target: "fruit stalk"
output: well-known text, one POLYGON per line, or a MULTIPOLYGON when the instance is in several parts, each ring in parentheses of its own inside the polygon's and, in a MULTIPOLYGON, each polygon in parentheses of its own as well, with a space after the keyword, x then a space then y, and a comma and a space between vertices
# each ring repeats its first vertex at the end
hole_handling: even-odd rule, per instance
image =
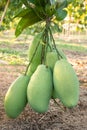
MULTIPOLYGON (((50 20, 47 18, 44 32, 43 37, 43 43, 44 43, 42 47, 42 54, 41 59, 43 60, 40 62, 44 64, 46 59, 46 54, 48 46, 51 46, 49 44, 49 34, 48 29, 50 25, 50 20)), ((50 47, 50 48, 51 48, 52 47, 50 47)))
POLYGON ((63 58, 62 57, 59 52, 56 46, 54 38, 51 30, 49 26, 50 37, 51 36, 54 46, 55 49, 58 55, 57 54, 58 58, 59 59, 63 58))
POLYGON ((26 75, 29 67, 32 62, 33 59, 39 46, 40 42, 41 41, 39 41, 33 54, 31 59, 30 60, 30 61, 26 69, 25 74, 26 75))

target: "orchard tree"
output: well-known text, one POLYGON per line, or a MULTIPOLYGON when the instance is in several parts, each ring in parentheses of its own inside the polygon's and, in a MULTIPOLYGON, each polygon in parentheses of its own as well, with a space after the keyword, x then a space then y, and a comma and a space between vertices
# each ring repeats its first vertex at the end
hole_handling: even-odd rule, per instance
MULTIPOLYGON (((0 21, 0 30, 7 29, 5 28, 9 28, 11 27, 10 24, 12 22, 15 23, 17 26, 17 19, 14 21, 16 22, 14 22, 13 18, 17 13, 18 15, 18 12, 22 10, 24 7, 25 5, 25 8, 30 6, 29 3, 30 1, 30 4, 34 5, 34 1, 32 0, 28 1, 30 0, 24 0, 26 1, 20 0, 1 0, 0 3, 0 18, 1 16, 0 21), (9 8, 6 8, 7 7, 9 8)), ((87 2, 86 0, 67 0, 69 5, 66 7, 68 12, 69 21, 67 22, 71 23, 76 23, 77 25, 81 25, 81 26, 83 30, 86 26, 87 28, 87 2)), ((52 3, 53 3, 53 1, 57 2, 58 4, 55 6, 59 6, 61 2, 67 1, 66 0, 50 0, 51 2, 52 3)), ((49 11, 50 9, 47 8, 51 8, 49 6, 50 5, 47 5, 45 10, 47 10, 47 12, 52 13, 53 8, 54 8, 52 4, 51 10, 52 11, 49 11)), ((30 29, 32 28, 33 31, 33 32, 38 30, 39 29, 37 25, 33 25, 35 26, 33 29, 31 26, 30 29)), ((60 24, 62 25, 64 22, 55 22, 59 25, 60 24)), ((40 6, 38 9, 39 11, 40 9, 41 13, 42 13, 41 9, 42 10, 40 6)), ((33 10, 36 10, 37 13, 37 9, 35 8, 33 6, 33 10)), ((62 30, 60 28, 56 28, 60 31, 62 30)), ((66 12, 65 10, 63 11, 65 14, 66 16, 66 12)), ((67 21, 65 19, 65 24, 67 21)), ((79 29, 79 26, 76 27, 79 29)), ((57 14, 59 15, 62 13, 57 14)))
POLYGON ((87 28, 87 1, 85 0, 73 0, 73 2, 68 6, 67 11, 68 9, 68 13, 69 21, 67 22, 72 23, 78 25, 76 26, 77 30, 85 30, 83 29, 87 28))

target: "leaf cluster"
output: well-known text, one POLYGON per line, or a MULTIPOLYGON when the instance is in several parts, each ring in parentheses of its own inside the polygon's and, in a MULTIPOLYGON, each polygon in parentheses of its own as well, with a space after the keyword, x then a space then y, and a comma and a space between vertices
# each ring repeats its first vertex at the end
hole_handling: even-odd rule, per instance
POLYGON ((16 14, 15 18, 18 18, 16 17, 20 18, 20 20, 17 26, 15 33, 16 36, 19 36, 25 28, 26 28, 35 24, 39 22, 43 22, 50 23, 54 21, 61 21, 67 16, 67 12, 66 9, 69 3, 70 5, 71 1, 69 0, 57 0, 59 1, 55 0, 21 0, 21 2, 22 2, 24 6, 21 7, 20 11, 16 14))
MULTIPOLYGON (((72 4, 69 5, 67 9, 69 17, 70 17, 74 20, 71 21, 74 23, 78 23, 76 24, 81 25, 82 28, 81 29, 84 28, 82 27, 86 27, 87 29, 87 1, 85 0, 73 0, 72 4)), ((79 27, 76 28, 79 28, 80 29, 79 27)))

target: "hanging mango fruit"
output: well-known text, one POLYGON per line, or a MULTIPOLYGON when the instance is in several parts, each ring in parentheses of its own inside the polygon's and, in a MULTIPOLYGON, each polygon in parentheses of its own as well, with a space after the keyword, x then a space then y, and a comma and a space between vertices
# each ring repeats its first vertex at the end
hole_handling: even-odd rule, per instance
POLYGON ((64 106, 68 108, 72 108, 76 106, 78 104, 79 96, 79 83, 78 78, 75 71, 72 66, 69 62, 66 56, 62 50, 57 46, 55 40, 53 36, 53 28, 57 30, 58 31, 60 27, 59 28, 58 22, 60 22, 66 18, 67 14, 67 6, 73 1, 71 0, 20 0, 23 4, 23 8, 21 8, 21 11, 16 14, 15 18, 20 18, 20 20, 16 28, 15 33, 16 37, 18 37, 23 31, 23 30, 32 25, 40 23, 40 24, 44 23, 44 25, 40 32, 36 35, 35 36, 32 42, 29 46, 28 55, 29 63, 27 67, 26 68, 25 74, 18 77, 12 84, 9 88, 6 94, 4 102, 4 105, 6 113, 10 118, 17 118, 21 113, 23 111, 27 104, 36 112, 40 113, 44 113, 48 111, 49 107, 50 101, 52 98, 54 100, 59 99, 64 106))

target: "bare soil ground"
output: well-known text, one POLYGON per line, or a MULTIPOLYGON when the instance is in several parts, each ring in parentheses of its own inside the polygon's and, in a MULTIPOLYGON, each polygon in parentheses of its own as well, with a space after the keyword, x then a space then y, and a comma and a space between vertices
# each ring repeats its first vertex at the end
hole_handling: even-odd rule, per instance
MULTIPOLYGON (((80 83, 80 98, 78 104, 75 108, 71 109, 65 109, 59 101, 60 106, 56 105, 51 99, 50 104, 50 106, 48 112, 44 114, 40 114, 36 113, 27 105, 25 109, 17 119, 9 119, 6 115, 5 110, 4 112, 4 107, 3 103, 5 95, 11 83, 24 71, 25 71, 25 66, 17 66, 1 65, 0 68, 0 130, 87 130, 87 54, 80 53, 71 51, 65 51, 66 55, 67 55, 68 59, 72 64, 78 76, 80 83), (63 109, 60 108, 62 107, 63 109)), ((15 95, 16 97, 16 94, 15 95)))

